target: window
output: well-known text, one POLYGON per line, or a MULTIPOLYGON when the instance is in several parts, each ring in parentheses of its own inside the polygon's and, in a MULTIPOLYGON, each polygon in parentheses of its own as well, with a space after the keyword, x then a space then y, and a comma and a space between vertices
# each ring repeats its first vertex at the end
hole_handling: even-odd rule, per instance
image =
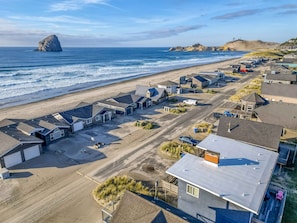
POLYGON ((86 124, 91 124, 92 122, 92 118, 90 118, 86 120, 86 124))
POLYGON ((197 198, 199 198, 199 188, 193 186, 189 184, 187 184, 186 189, 187 194, 188 194, 197 198))

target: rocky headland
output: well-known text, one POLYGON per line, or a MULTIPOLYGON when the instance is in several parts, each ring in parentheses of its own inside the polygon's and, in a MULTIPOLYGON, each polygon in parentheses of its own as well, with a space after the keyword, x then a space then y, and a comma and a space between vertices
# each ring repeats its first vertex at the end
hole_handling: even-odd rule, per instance
POLYGON ((205 46, 199 43, 195 44, 191 46, 182 47, 180 46, 170 48, 169 51, 183 51, 187 52, 194 51, 252 51, 262 49, 273 49, 278 47, 279 45, 278 43, 270 42, 265 42, 260 40, 250 41, 238 39, 233 41, 228 42, 222 46, 205 46))
POLYGON ((62 48, 59 40, 57 36, 55 35, 50 35, 39 42, 38 47, 36 50, 36 51, 49 52, 61 52, 62 50, 62 48))

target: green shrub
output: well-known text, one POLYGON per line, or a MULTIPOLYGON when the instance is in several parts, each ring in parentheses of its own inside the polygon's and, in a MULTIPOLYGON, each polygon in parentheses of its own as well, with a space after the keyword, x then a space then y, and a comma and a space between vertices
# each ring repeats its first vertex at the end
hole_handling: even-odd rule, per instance
POLYGON ((182 153, 188 153, 195 154, 195 149, 193 146, 186 144, 182 143, 182 144, 172 141, 173 142, 168 142, 164 143, 161 145, 160 150, 168 155, 172 158, 174 158, 179 159, 182 153))
POLYGON ((119 196, 123 194, 126 189, 127 189, 134 192, 145 194, 149 194, 149 188, 145 187, 141 182, 137 182, 133 179, 129 177, 125 176, 116 176, 106 180, 103 184, 99 185, 93 192, 94 195, 97 200, 102 200, 106 202, 108 202, 114 200, 119 196))

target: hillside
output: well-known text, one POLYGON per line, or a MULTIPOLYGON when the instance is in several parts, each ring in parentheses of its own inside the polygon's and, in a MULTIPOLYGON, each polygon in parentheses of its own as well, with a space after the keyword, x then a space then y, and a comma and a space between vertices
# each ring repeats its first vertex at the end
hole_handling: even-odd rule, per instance
POLYGON ((284 49, 288 50, 297 49, 297 38, 293 38, 285 42, 280 44, 279 47, 280 49, 284 49))
POLYGON ((238 39, 233 41, 228 42, 222 46, 205 46, 201 44, 198 43, 191 46, 181 47, 183 46, 173 47, 168 50, 171 51, 187 51, 185 52, 192 51, 251 51, 263 49, 274 49, 278 47, 279 45, 278 43, 270 42, 265 42, 260 40, 250 41, 238 39))
POLYGON ((270 42, 266 42, 259 40, 250 41, 238 39, 238 40, 228 42, 222 47, 225 49, 231 49, 237 51, 251 51, 263 49, 274 49, 278 47, 279 45, 278 43, 270 42))

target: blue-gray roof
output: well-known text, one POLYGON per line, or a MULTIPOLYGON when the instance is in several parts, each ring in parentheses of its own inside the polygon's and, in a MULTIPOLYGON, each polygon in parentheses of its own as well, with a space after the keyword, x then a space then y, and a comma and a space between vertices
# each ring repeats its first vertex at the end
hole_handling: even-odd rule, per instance
POLYGON ((256 214, 258 214, 267 189, 278 158, 278 153, 263 149, 259 147, 216 135, 211 134, 198 144, 197 147, 215 152, 220 153, 220 158, 219 165, 209 162, 200 157, 189 154, 187 154, 173 165, 165 172, 171 175, 193 185, 210 193, 256 214))

